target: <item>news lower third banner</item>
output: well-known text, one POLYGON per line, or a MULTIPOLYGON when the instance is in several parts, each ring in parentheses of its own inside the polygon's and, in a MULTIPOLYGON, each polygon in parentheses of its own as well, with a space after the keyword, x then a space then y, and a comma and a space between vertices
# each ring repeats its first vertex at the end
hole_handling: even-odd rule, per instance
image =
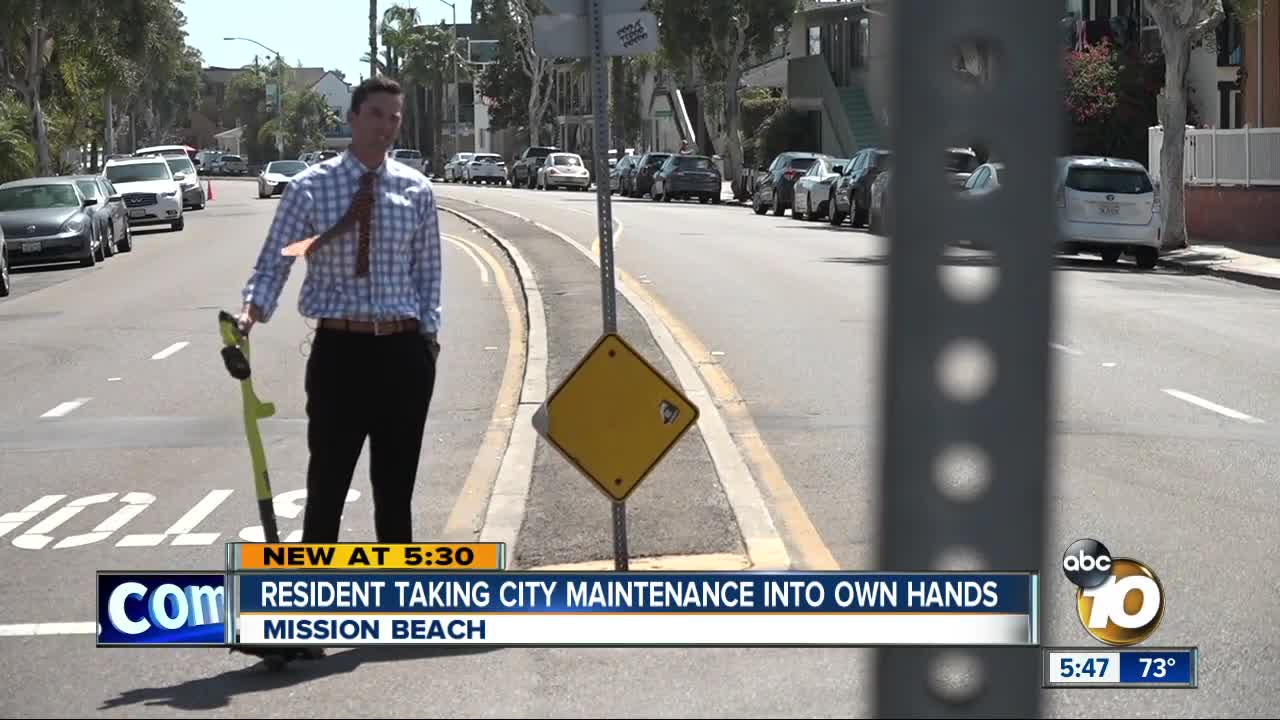
POLYGON ((504 571, 505 555, 495 548, 422 547, 360 553, 355 545, 307 552, 246 547, 235 550, 224 572, 98 572, 98 646, 310 645, 332 647, 372 645, 588 646, 605 647, 650 646, 1039 646, 1039 587, 1036 573, 713 572, 578 572, 504 571))

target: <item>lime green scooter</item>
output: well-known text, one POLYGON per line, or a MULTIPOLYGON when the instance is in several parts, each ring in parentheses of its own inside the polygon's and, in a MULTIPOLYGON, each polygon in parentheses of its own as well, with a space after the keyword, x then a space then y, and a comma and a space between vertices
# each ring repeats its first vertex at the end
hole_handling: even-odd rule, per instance
MULTIPOLYGON (((259 399, 253 387, 251 375, 249 337, 241 331, 236 317, 225 311, 219 311, 219 325, 224 347, 221 352, 224 363, 230 375, 240 381, 246 437, 248 441, 254 476, 256 494, 265 540, 270 543, 279 543, 279 532, 273 505, 273 497, 258 420, 270 417, 275 413, 274 404, 259 399)), ((292 659, 317 659, 324 656, 323 648, 303 647, 299 648, 266 646, 235 645, 230 649, 261 658, 270 670, 281 670, 292 659)))

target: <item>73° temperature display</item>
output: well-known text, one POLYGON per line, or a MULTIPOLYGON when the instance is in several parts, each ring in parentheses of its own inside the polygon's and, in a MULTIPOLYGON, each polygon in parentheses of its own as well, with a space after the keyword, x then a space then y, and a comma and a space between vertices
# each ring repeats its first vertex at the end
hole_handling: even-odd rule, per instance
POLYGON ((1044 687, 1148 687, 1191 688, 1196 687, 1198 664, 1198 648, 1170 648, 1112 649, 1100 651, 1090 648, 1045 648, 1043 657, 1044 671, 1044 687))

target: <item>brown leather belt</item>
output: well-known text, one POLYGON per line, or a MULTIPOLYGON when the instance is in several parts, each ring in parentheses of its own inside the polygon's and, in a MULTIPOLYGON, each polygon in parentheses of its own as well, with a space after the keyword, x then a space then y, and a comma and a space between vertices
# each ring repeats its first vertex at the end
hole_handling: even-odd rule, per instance
POLYGON ((324 318, 319 320, 319 327, 324 328, 364 334, 380 335, 388 335, 418 331, 420 325, 416 319, 410 318, 393 320, 371 321, 353 320, 333 318, 324 318))

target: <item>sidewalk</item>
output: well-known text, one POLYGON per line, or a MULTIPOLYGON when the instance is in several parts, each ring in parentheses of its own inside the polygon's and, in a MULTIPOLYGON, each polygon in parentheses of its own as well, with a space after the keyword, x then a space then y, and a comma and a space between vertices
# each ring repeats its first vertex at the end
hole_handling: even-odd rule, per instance
POLYGON ((1160 265, 1214 275, 1265 288, 1280 289, 1280 246, 1250 246, 1198 245, 1170 252, 1160 258, 1160 265))
MULTIPOLYGON (((746 556, 746 551, 734 514, 719 482, 717 472, 698 427, 692 427, 627 501, 629 553, 633 559, 680 556, 746 556)), ((480 221, 517 248, 534 273, 544 307, 548 359, 547 392, 553 392, 602 334, 599 268, 559 238, 533 224, 497 211, 442 198, 440 205, 455 208, 480 221)), ((539 436, 537 443, 528 498, 511 562, 517 567, 528 568, 613 559, 611 505, 600 490, 539 436)), ((676 375, 639 314, 620 294, 617 303, 618 332, 663 375, 674 382, 676 375)))

